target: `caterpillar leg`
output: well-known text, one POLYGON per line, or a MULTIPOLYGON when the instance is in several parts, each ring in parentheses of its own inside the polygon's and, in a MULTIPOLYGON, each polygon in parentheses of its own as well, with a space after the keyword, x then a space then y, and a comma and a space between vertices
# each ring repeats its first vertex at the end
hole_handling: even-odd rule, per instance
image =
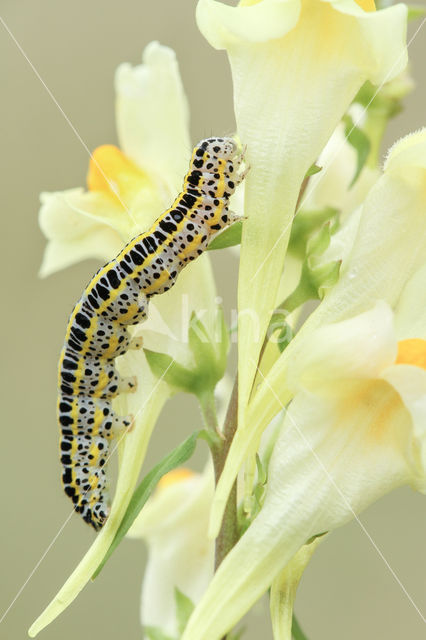
POLYGON ((126 377, 121 379, 118 385, 118 393, 134 393, 137 389, 137 377, 135 376, 129 376, 131 377, 126 377))
POLYGON ((136 336, 131 339, 128 349, 137 350, 142 348, 143 346, 143 337, 141 336, 136 336))
POLYGON ((250 165, 247 165, 244 169, 244 170, 234 175, 234 181, 236 186, 238 186, 245 178, 250 170, 250 165))
POLYGON ((228 225, 231 225, 236 222, 243 221, 247 219, 247 216, 240 215, 233 211, 229 210, 228 211, 228 225))
POLYGON ((247 147, 247 145, 244 145, 240 152, 237 153, 232 159, 232 160, 234 171, 238 171, 239 168, 244 161, 247 147))
POLYGON ((133 414, 130 414, 126 416, 115 416, 114 425, 114 435, 118 438, 122 436, 125 432, 129 432, 133 429, 134 425, 134 418, 133 414))

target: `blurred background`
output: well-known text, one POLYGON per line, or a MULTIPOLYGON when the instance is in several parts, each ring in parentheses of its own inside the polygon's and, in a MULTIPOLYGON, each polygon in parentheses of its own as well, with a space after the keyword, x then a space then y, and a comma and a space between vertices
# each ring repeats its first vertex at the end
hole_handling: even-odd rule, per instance
MULTIPOLYGON (((139 64, 145 44, 156 39, 176 50, 191 110, 191 129, 193 142, 212 133, 230 133, 234 128, 230 75, 225 54, 212 49, 198 32, 194 17, 195 2, 171 0, 106 2, 102 0, 64 2, 55 0, 3 0, 0 30, 0 58, 2 62, 1 138, 1 203, 3 272, 2 326, 2 439, 0 468, 2 493, 0 617, 25 585, 0 626, 0 639, 11 640, 25 638, 30 624, 58 590, 93 541, 93 534, 75 515, 57 535, 70 512, 70 503, 63 495, 59 480, 58 435, 55 418, 57 361, 69 312, 98 264, 89 261, 40 281, 37 275, 45 243, 38 226, 39 193, 84 185, 89 155, 6 29, 6 24, 90 150, 104 143, 116 143, 113 80, 115 68, 123 61, 139 64), (211 101, 213 83, 221 100, 211 101)), ((361 519, 371 538, 354 522, 333 533, 316 552, 303 578, 296 603, 297 615, 310 640, 425 638, 423 621, 388 566, 387 562, 419 608, 426 614, 426 498, 404 488, 391 494, 363 513, 361 519)), ((95 583, 89 584, 77 600, 39 637, 48 639, 98 638, 135 640, 142 637, 139 616, 140 588, 146 554, 141 542, 125 540, 95 583)), ((406 110, 391 122, 383 150, 401 136, 426 124, 426 84, 423 79, 426 49, 426 25, 410 44, 409 52, 418 89, 406 99, 406 110)), ((198 426, 198 409, 191 399, 179 396, 167 405, 151 441, 146 469, 198 426)), ((214 256, 218 287, 228 311, 235 300, 237 260, 231 253, 221 252, 214 256)), ((249 618, 246 640, 273 638, 265 620, 266 604, 257 604, 249 618)), ((199 452, 194 464, 202 469, 203 455, 199 452)), ((420 24, 411 25, 411 35, 420 24)))

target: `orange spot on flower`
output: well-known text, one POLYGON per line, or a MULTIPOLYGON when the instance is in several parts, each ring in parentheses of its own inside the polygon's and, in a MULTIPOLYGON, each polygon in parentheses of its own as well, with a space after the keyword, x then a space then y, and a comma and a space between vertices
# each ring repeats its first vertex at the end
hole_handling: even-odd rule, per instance
POLYGON ((336 426, 340 428, 345 427, 361 437, 363 433, 367 435, 369 439, 376 441, 391 440, 399 430, 410 423, 410 418, 407 410, 400 396, 388 382, 380 379, 370 379, 356 382, 352 381, 342 383, 341 389, 347 388, 347 392, 341 394, 340 399, 337 404, 336 426))
POLYGON ((396 360, 396 364, 408 364, 426 369, 426 340, 415 338, 400 341, 398 344, 398 352, 396 360))
POLYGON ((147 178, 142 170, 119 149, 113 145, 104 145, 95 149, 90 160, 89 169, 87 179, 87 183, 89 191, 100 191, 111 197, 117 202, 126 207, 130 206, 131 201, 140 190, 147 183, 147 178))
POLYGON ((355 0, 356 2, 364 11, 369 12, 375 11, 376 9, 374 0, 355 0))
POLYGON ((197 475, 195 472, 187 468, 182 467, 171 471, 163 476, 158 483, 157 488, 160 489, 164 489, 177 483, 182 482, 197 475))
MULTIPOLYGON (((375 11, 376 9, 374 0, 355 0, 356 2, 363 10, 368 12, 375 11)), ((250 6, 258 4, 263 0, 240 0, 239 6, 250 6)))

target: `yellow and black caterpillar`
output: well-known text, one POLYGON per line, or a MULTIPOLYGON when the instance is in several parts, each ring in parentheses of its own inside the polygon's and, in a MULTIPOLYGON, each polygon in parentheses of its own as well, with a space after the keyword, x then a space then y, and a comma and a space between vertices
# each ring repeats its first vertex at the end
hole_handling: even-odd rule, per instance
POLYGON ((61 431, 61 462, 63 466, 62 480, 65 492, 73 501, 75 510, 82 514, 83 519, 97 530, 101 528, 108 515, 105 468, 111 439, 131 424, 132 416, 121 417, 115 414, 111 407, 111 399, 122 392, 135 390, 136 378, 121 379, 114 365, 114 359, 132 348, 139 348, 142 344, 141 338, 131 338, 126 326, 141 323, 147 316, 149 297, 166 291, 172 287, 180 271, 206 249, 213 235, 233 223, 238 218, 228 210, 228 201, 245 174, 239 171, 243 156, 237 153, 236 145, 231 138, 210 138, 200 142, 193 151, 189 170, 185 177, 182 191, 168 210, 158 218, 151 229, 130 241, 116 257, 97 272, 86 288, 71 314, 59 363, 59 383, 58 418, 61 431))

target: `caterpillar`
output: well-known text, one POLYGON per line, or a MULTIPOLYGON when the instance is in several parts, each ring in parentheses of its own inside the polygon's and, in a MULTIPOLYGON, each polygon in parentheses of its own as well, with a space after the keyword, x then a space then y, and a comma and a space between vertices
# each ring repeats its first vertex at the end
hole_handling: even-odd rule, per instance
POLYGON ((71 498, 76 512, 97 531, 107 520, 109 510, 106 483, 106 464, 111 441, 132 424, 133 416, 118 416, 111 407, 111 400, 122 392, 136 391, 136 377, 120 378, 113 361, 130 349, 141 348, 142 338, 132 338, 127 327, 146 320, 150 298, 171 288, 181 270, 205 250, 213 236, 240 218, 228 210, 229 199, 245 176, 245 172, 239 170, 244 157, 231 138, 209 138, 199 142, 193 150, 189 170, 184 179, 183 188, 171 207, 158 218, 148 232, 139 235, 129 242, 115 258, 99 269, 87 286, 71 313, 59 362, 57 415, 61 433, 60 442, 63 487, 66 494, 71 498))

